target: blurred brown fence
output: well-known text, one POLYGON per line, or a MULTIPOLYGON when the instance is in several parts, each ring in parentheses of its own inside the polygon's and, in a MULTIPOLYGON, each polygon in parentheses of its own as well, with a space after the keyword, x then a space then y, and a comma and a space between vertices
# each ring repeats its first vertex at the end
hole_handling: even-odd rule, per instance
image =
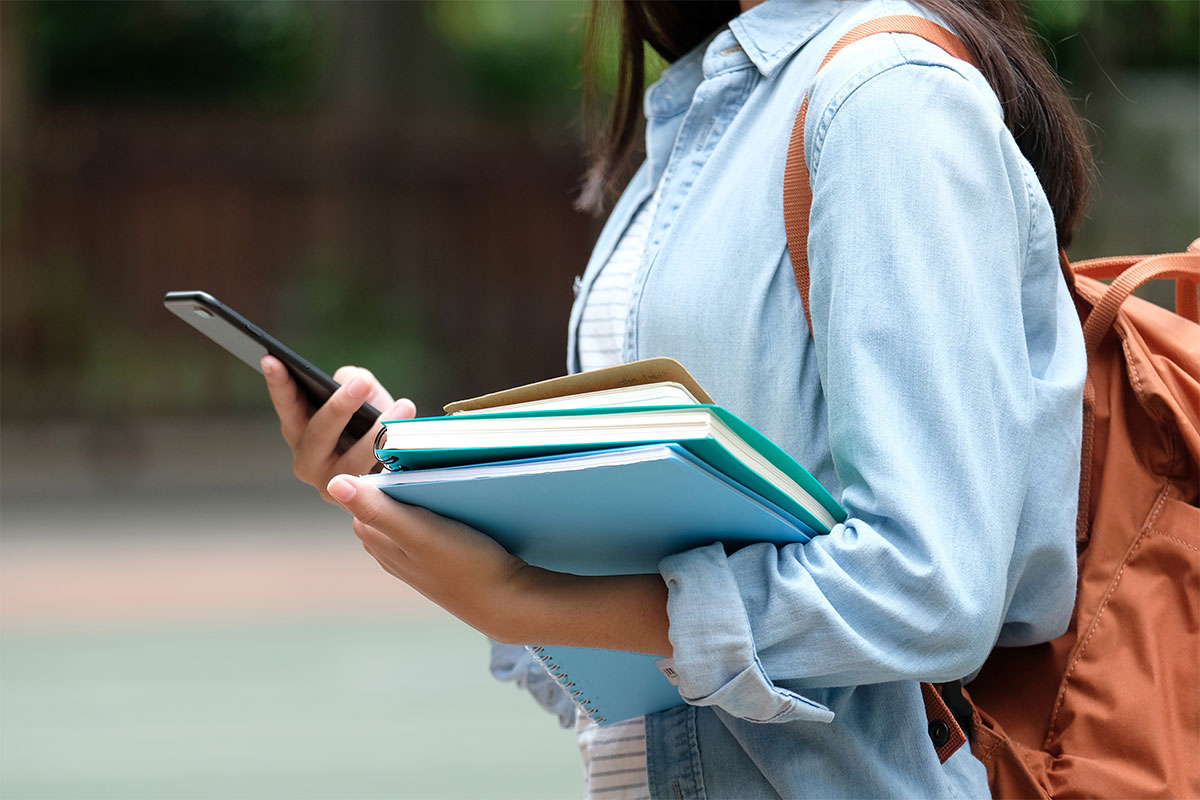
POLYGON ((202 287, 235 306, 330 370, 345 360, 373 367, 426 404, 555 374, 563 370, 565 327, 573 276, 582 271, 596 223, 571 209, 571 194, 579 173, 578 149, 565 130, 559 144, 544 145, 521 130, 488 130, 474 123, 348 115, 301 117, 217 114, 124 114, 66 110, 40 116, 5 169, 8 243, 3 282, 4 413, 10 417, 55 411, 66 414, 98 401, 113 413, 237 408, 244 379, 160 306, 164 290, 202 287), (207 400, 189 395, 203 387, 207 400))

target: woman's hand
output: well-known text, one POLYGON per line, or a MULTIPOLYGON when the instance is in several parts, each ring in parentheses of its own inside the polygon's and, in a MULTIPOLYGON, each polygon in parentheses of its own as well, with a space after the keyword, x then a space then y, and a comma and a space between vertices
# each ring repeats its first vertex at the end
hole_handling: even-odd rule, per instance
POLYGON ((328 484, 328 493, 354 516, 353 529, 367 551, 388 572, 462 620, 494 639, 514 643, 520 638, 511 619, 527 589, 525 572, 532 569, 522 560, 512 555, 491 538, 466 525, 441 516, 422 508, 401 503, 388 497, 375 487, 353 476, 340 475, 328 484))
POLYGON ((367 550, 385 570, 490 638, 506 643, 582 646, 668 655, 673 652, 667 635, 666 586, 658 574, 587 577, 549 571, 528 565, 482 532, 424 509, 395 501, 367 482, 352 475, 338 475, 327 485, 328 494, 354 516, 353 529, 367 550))
POLYGON ((282 435, 293 453, 293 467, 296 477, 317 489, 323 499, 333 502, 325 489, 331 477, 341 473, 367 473, 377 465, 372 449, 378 426, 356 441, 343 441, 343 429, 364 401, 381 410, 381 419, 408 419, 415 415, 415 406, 408 398, 395 401, 369 370, 343 365, 333 376, 341 385, 319 409, 314 410, 279 359, 267 355, 260 361, 273 406, 280 420, 282 435))

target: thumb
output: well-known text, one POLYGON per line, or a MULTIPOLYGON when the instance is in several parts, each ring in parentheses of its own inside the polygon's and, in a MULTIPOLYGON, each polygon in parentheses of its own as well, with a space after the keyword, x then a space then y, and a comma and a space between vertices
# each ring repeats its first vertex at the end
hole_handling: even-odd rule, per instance
POLYGON ((358 520, 374 527, 387 511, 385 495, 377 490, 371 491, 374 487, 363 483, 358 477, 347 474, 340 474, 331 479, 327 485, 326 489, 330 496, 354 516, 358 520))

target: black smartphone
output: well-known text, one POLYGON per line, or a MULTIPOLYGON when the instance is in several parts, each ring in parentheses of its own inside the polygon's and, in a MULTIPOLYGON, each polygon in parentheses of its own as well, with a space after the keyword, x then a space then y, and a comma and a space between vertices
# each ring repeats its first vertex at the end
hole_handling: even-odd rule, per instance
MULTIPOLYGON (((166 294, 163 301, 168 310, 257 371, 261 373, 260 359, 267 353, 277 358, 285 365, 300 388, 314 408, 320 407, 340 385, 334 379, 225 304, 204 291, 171 291, 166 294)), ((356 440, 371 431, 381 413, 365 402, 357 411, 342 433, 356 440)))

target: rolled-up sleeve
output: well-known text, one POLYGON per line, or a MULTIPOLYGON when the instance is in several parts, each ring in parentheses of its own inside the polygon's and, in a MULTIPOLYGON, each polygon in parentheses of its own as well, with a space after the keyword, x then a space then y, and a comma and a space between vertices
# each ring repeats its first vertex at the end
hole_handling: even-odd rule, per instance
MULTIPOLYGON (((815 89, 807 129, 814 199, 809 240, 813 342, 827 409, 830 447, 848 519, 829 534, 795 546, 753 545, 728 554, 719 543, 666 558, 659 567, 666 584, 674 664, 684 699, 754 721, 831 720, 831 712, 801 695, 804 689, 917 679, 938 681, 960 678, 979 668, 996 639, 1015 581, 1009 569, 1026 498, 1037 419, 1021 297, 1031 223, 1029 176, 991 96, 947 66, 905 61, 815 89)), ((1048 636, 1065 624, 1072 604, 1068 586, 1045 621, 1048 636)), ((1075 474, 1061 475, 1063 502, 1074 503, 1075 474)), ((1063 531, 1021 531, 1019 535, 1056 537, 1063 531)))
POLYGON ((758 722, 787 722, 797 720, 828 722, 834 717, 828 708, 773 684, 766 674, 757 654, 754 634, 746 605, 741 601, 737 581, 720 543, 663 559, 659 569, 667 583, 670 636, 674 650, 672 661, 679 679, 679 690, 684 700, 693 705, 716 706, 737 717, 758 722))

